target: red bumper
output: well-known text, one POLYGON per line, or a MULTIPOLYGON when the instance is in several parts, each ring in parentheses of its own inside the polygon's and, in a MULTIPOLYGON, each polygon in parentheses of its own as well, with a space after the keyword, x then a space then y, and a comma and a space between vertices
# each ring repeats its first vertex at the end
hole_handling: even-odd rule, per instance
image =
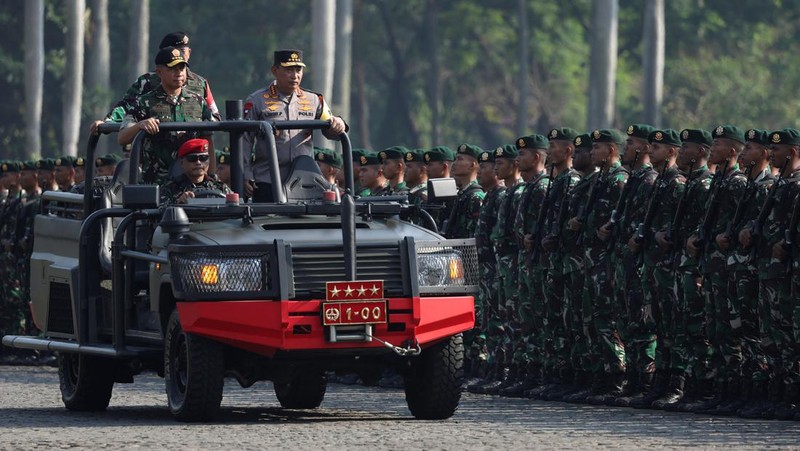
MULTIPOLYGON (((379 342, 347 342, 331 343, 327 341, 321 314, 322 300, 300 301, 276 301, 254 300, 247 301, 181 302, 177 306, 183 328, 186 332, 204 336, 256 353, 269 356, 280 350, 311 350, 369 348, 381 348, 385 346, 379 342)), ((473 296, 452 297, 388 298, 388 323, 374 325, 373 335, 379 339, 399 345, 409 340, 415 341, 422 345, 472 329, 475 321, 473 296)))

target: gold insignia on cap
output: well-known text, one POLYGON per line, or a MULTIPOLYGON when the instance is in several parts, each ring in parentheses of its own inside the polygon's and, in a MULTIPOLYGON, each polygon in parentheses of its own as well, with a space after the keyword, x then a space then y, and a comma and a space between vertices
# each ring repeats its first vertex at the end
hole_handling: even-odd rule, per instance
POLYGON ((8 165, 4 163, 2 166, 2 171, 5 172, 8 170, 8 165))
POLYGON ((774 133, 771 138, 771 141, 774 143, 780 143, 781 140, 780 135, 779 133, 774 133))
POLYGON ((173 49, 172 54, 173 58, 176 58, 181 56, 181 54, 180 50, 176 49, 173 49))
POLYGON ((426 154, 428 153, 424 154, 424 159, 426 162, 430 162, 431 158, 430 154, 426 154))
POLYGON ((555 138, 558 136, 558 130, 556 129, 552 129, 550 133, 550 137, 554 139, 555 138))
POLYGON ((79 157, 76 161, 76 165, 79 166, 84 166, 85 163, 83 158, 81 157, 79 157))
POLYGON ((752 129, 748 131, 748 139, 754 139, 755 137, 755 131, 756 130, 752 129))
POLYGON ((724 132, 724 130, 722 126, 718 126, 715 130, 715 134, 718 136, 721 136, 724 132))
POLYGON ((463 153, 466 151, 466 144, 459 145, 458 152, 463 153))
POLYGON ((183 43, 181 44, 188 45, 189 41, 189 40, 188 36, 184 36, 181 42, 183 43))
POLYGON ((55 163, 57 166, 61 166, 62 162, 63 161, 59 158, 57 159, 56 159, 55 163))
POLYGON ((225 155, 221 155, 219 159, 219 163, 221 164, 225 164, 227 163, 227 159, 225 155))
POLYGON ((484 161, 489 161, 489 156, 488 152, 483 152, 481 155, 481 160, 484 161))
POLYGON ((406 162, 407 161, 413 161, 414 156, 413 153, 409 152, 408 151, 405 155, 406 162))
POLYGON ((290 55, 290 59, 294 61, 295 61, 299 59, 299 55, 297 53, 293 53, 290 55))
POLYGON ((42 164, 41 161, 37 161, 36 163, 36 167, 39 168, 41 168, 42 164))
POLYGON ((582 138, 579 136, 580 137, 576 137, 575 141, 575 145, 580 146, 582 143, 582 138))
POLYGON ((689 134, 688 130, 684 130, 682 133, 681 137, 684 141, 685 140, 689 138, 689 134))
POLYGON ((522 138, 520 138, 517 143, 518 147, 522 148, 525 147, 525 140, 522 138))
POLYGON ((321 153, 317 153, 317 159, 321 161, 325 160, 324 159, 324 155, 321 153))
POLYGON ((657 141, 662 141, 664 137, 662 132, 659 131, 655 133, 654 138, 657 141))
POLYGON ((381 160, 386 160, 387 158, 387 156, 385 152, 383 151, 381 152, 380 152, 379 156, 381 160))
POLYGON ((366 165, 367 163, 367 158, 365 156, 361 156, 360 159, 360 164, 362 165, 366 165))
POLYGON ((634 129, 633 125, 630 125, 627 129, 627 133, 628 135, 632 135, 634 133, 634 129))
POLYGON ((496 157, 500 157, 503 155, 504 151, 505 150, 501 147, 497 147, 495 151, 495 155, 496 157))
POLYGON ((97 158, 94 165, 98 167, 103 166, 103 162, 101 158, 97 158))
POLYGON ((593 139, 599 139, 601 135, 600 131, 599 130, 595 130, 593 133, 593 139))

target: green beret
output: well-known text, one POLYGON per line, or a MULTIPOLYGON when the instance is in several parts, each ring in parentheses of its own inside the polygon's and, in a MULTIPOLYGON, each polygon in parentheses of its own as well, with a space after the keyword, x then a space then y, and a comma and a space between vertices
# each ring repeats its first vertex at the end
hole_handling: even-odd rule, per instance
POLYGON ((719 125, 713 132, 713 138, 725 138, 733 140, 741 143, 745 143, 744 132, 738 127, 734 125, 719 125))
POLYGON ((352 149, 352 159, 354 163, 356 163, 360 164, 361 157, 365 155, 370 152, 366 149, 360 148, 355 148, 357 149, 352 149))
POLYGON ((95 167, 99 167, 115 165, 120 161, 120 157, 115 154, 107 154, 100 157, 96 158, 95 163, 95 167))
POLYGON ((613 129, 604 129, 600 130, 596 130, 592 132, 592 143, 609 143, 624 144, 626 137, 622 133, 617 130, 613 129))
POLYGON ((494 163, 495 159, 494 154, 494 152, 490 151, 482 151, 478 159, 479 163, 489 162, 494 163))
POLYGON ((4 161, 0 167, 3 173, 12 172, 19 172, 22 166, 21 162, 14 160, 10 160, 8 161, 4 161))
POLYGON ((591 148, 592 142, 590 134, 582 134, 577 136, 573 140, 573 144, 577 150, 577 148, 591 148))
POLYGON ((649 143, 658 143, 665 144, 678 147, 682 144, 679 134, 675 130, 671 129, 665 129, 661 130, 655 130, 648 135, 648 139, 649 143))
POLYGON ((63 156, 55 159, 55 166, 58 167, 71 167, 74 165, 75 157, 69 156, 63 156))
POLYGON ((515 159, 518 157, 519 153, 517 147, 513 145, 505 145, 496 148, 494 151, 495 162, 498 158, 515 159))
POLYGON ((359 160, 359 164, 363 166, 370 165, 380 165, 381 161, 377 153, 367 153, 360 156, 359 160))
MULTIPOLYGON (((549 146, 549 141, 547 137, 537 134, 533 134, 535 135, 531 135, 518 138, 515 143, 516 149, 528 148, 531 149, 547 149, 549 146)), ((552 134, 561 129, 554 129, 551 132, 551 136, 552 134)), ((570 129, 564 129, 567 130, 572 130, 570 129)), ((562 139, 567 139, 565 138, 559 138, 562 139)))
POLYGON ((343 165, 343 160, 342 156, 338 153, 330 149, 316 149, 315 154, 315 158, 318 162, 322 162, 328 164, 333 167, 337 168, 341 168, 343 165))
POLYGON ((85 159, 82 157, 78 157, 73 160, 73 167, 85 167, 85 159))
POLYGON ((475 145, 465 143, 460 145, 457 149, 457 153, 460 154, 467 155, 476 159, 477 161, 480 157, 480 155, 484 150, 475 145))
POLYGON ((392 146, 379 152, 379 156, 382 162, 388 159, 396 159, 401 160, 404 158, 404 154, 409 150, 405 147, 401 146, 392 146))
POLYGON ((745 132, 745 137, 747 141, 751 141, 764 146, 769 146, 769 134, 767 131, 758 129, 750 129, 745 132))
POLYGON ((410 162, 420 162, 424 163, 424 152, 420 149, 416 149, 414 150, 410 150, 406 151, 404 155, 404 159, 407 163, 410 162))
POLYGON ((770 133, 769 140, 771 144, 779 144, 796 145, 800 145, 800 131, 792 128, 787 128, 775 131, 770 133))
POLYGON ((643 139, 647 140, 650 134, 656 130, 653 126, 646 124, 632 124, 627 128, 626 133, 629 136, 643 139))
POLYGON ((53 170, 55 167, 55 160, 51 158, 45 158, 37 161, 37 169, 48 170, 53 170))
POLYGON ((37 161, 35 160, 28 160, 21 162, 21 169, 24 170, 36 170, 37 168, 37 161))
POLYGON ((683 129, 681 133, 680 137, 683 142, 690 142, 699 144, 711 147, 713 140, 710 133, 703 129, 683 129))
POLYGON ((424 159, 426 163, 434 161, 455 161, 455 153, 449 147, 445 146, 436 146, 429 150, 424 153, 424 159))
MULTIPOLYGON (((552 128, 547 137, 551 140, 563 140, 572 141, 579 135, 578 131, 571 128, 552 128)), ((539 136, 538 134, 533 136, 539 136)), ((537 146, 532 148, 538 148, 537 146)))

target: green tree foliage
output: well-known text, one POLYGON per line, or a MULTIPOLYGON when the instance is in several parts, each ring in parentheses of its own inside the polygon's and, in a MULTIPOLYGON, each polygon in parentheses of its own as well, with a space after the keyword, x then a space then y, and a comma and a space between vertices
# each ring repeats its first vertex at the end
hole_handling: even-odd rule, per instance
MULTIPOLYGON (((555 126, 582 127, 586 120, 589 50, 592 0, 528 0, 529 45, 528 99, 519 99, 519 11, 517 2, 502 0, 435 0, 442 103, 439 121, 441 142, 429 142, 433 113, 429 102, 432 43, 426 25, 430 2, 425 0, 354 0, 353 80, 351 126, 366 123, 370 142, 360 142, 357 130, 350 134, 356 146, 370 145, 377 149, 396 144, 417 147, 470 142, 489 148, 514 140, 519 102, 528 102, 526 123, 530 131, 542 133, 555 126), (363 85, 355 76, 363 72, 363 85)), ((666 4, 666 57, 663 116, 666 127, 713 127, 724 122, 769 129, 800 125, 800 102, 793 101, 800 85, 800 66, 794 64, 800 49, 800 3, 781 0, 669 0, 666 4)), ((274 48, 299 47, 311 52, 311 1, 280 2, 268 0, 226 3, 207 0, 151 0, 150 45, 153 55, 160 39, 168 32, 184 30, 192 37, 192 69, 208 78, 221 110, 226 99, 241 99, 272 80, 269 71, 274 48)), ((6 99, 0 106, 0 158, 24 157, 23 96, 22 0, 11 0, 0 3, 0 90, 6 99)), ((617 87, 615 125, 621 128, 642 118, 642 22, 645 0, 620 0, 617 87)), ((64 59, 64 15, 62 1, 46 0, 45 37, 46 66, 43 114, 43 152, 46 157, 59 153, 64 59)), ((90 104, 118 99, 131 82, 126 73, 127 26, 132 0, 115 0, 109 6, 113 93, 87 93, 83 123, 91 121, 90 104)), ((310 74, 303 85, 313 90, 310 74)))

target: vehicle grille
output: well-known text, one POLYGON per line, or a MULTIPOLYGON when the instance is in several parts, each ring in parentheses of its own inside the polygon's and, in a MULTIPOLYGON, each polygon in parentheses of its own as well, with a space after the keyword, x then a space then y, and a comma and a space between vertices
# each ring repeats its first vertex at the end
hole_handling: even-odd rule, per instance
POLYGON ((67 334, 74 334, 72 308, 69 284, 52 282, 50 285, 47 328, 49 332, 55 332, 67 334))
MULTIPOLYGON (((332 250, 304 249, 293 248, 292 253, 292 262, 295 299, 325 298, 325 282, 346 281, 343 253, 341 249, 332 250)), ((384 293, 386 297, 400 297, 406 295, 400 251, 399 246, 390 248, 358 249, 357 254, 357 280, 384 280, 384 293)))

